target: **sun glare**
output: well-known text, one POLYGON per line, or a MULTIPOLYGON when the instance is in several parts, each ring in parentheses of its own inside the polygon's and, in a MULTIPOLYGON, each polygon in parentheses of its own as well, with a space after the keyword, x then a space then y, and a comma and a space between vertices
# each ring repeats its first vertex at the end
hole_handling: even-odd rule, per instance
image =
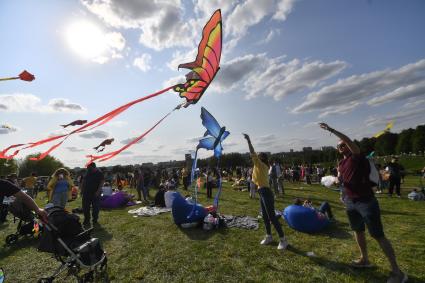
POLYGON ((69 25, 66 31, 66 40, 70 48, 80 56, 87 59, 94 59, 102 55, 105 51, 107 47, 105 35, 96 25, 90 22, 86 21, 79 21, 73 23, 69 25))

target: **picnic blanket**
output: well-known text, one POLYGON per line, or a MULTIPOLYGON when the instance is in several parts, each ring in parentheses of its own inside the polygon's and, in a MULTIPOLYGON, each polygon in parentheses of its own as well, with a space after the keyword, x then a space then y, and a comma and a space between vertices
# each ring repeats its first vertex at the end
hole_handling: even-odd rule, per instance
POLYGON ((129 210, 128 213, 133 214, 134 214, 134 217, 141 216, 153 216, 158 215, 162 213, 171 212, 171 208, 153 207, 139 207, 141 208, 129 210))
POLYGON ((225 223, 227 227, 231 228, 234 227, 244 229, 253 230, 257 230, 259 227, 258 219, 253 217, 247 216, 241 216, 223 215, 225 219, 225 223))

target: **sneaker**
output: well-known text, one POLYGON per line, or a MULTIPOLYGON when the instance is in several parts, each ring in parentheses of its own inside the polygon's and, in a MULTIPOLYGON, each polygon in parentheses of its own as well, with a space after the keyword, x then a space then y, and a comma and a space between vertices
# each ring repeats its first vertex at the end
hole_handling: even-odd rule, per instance
POLYGON ((288 246, 289 245, 286 239, 287 238, 281 238, 278 245, 277 249, 280 250, 285 250, 288 246))
POLYGON ((270 244, 273 240, 271 235, 266 235, 262 241, 259 243, 262 245, 266 245, 270 244))
POLYGON ((387 281, 387 283, 403 283, 407 282, 408 278, 408 277, 405 273, 401 272, 397 274, 392 272, 391 271, 390 276, 387 281))
POLYGON ((351 262, 351 266, 355 268, 371 268, 374 266, 368 261, 366 261, 361 258, 360 259, 354 260, 351 262))

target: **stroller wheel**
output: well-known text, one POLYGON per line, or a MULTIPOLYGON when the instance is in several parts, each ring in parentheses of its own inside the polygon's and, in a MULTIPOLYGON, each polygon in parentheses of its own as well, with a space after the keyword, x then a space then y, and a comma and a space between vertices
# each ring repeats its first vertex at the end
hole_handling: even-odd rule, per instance
POLYGON ((15 244, 18 240, 18 235, 14 234, 10 234, 12 235, 8 235, 6 238, 6 240, 5 240, 7 245, 11 245, 15 244))

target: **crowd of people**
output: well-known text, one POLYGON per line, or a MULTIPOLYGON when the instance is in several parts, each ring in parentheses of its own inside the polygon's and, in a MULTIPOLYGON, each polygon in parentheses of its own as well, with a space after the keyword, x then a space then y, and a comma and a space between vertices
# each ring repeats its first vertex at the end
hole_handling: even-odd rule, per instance
MULTIPOLYGON (((131 172, 113 174, 107 170, 97 168, 95 163, 91 163, 86 170, 74 173, 64 168, 57 169, 50 178, 46 186, 48 200, 52 205, 65 208, 68 201, 72 199, 75 189, 82 197, 82 207, 85 225, 98 223, 100 195, 109 196, 115 191, 121 191, 126 188, 135 188, 137 192, 137 201, 150 202, 149 189, 157 189, 157 195, 180 188, 188 190, 192 180, 203 177, 207 198, 212 198, 213 189, 218 186, 218 182, 222 178, 234 182, 236 186, 245 187, 252 199, 258 196, 266 234, 259 244, 267 245, 272 243, 272 225, 279 236, 278 249, 285 250, 289 244, 282 227, 275 213, 275 196, 285 194, 284 182, 304 182, 308 184, 319 182, 322 176, 331 175, 337 177, 342 188, 341 198, 345 205, 349 223, 355 235, 355 239, 360 253, 360 258, 352 262, 353 266, 363 268, 371 266, 368 255, 365 233, 366 228, 379 245, 390 264, 392 271, 388 282, 406 282, 407 276, 399 268, 393 248, 385 234, 381 219, 381 211, 369 178, 370 164, 357 145, 347 136, 321 122, 320 127, 330 132, 340 139, 337 148, 342 157, 337 166, 325 168, 324 166, 307 164, 288 166, 281 166, 277 160, 270 160, 266 153, 256 153, 248 135, 244 134, 251 156, 253 167, 223 168, 220 173, 216 168, 202 168, 192 172, 187 168, 158 169, 136 166, 131 172)), ((37 188, 38 180, 34 172, 19 182, 16 173, 0 179, 0 202, 4 197, 14 196, 23 202, 43 219, 47 220, 46 212, 33 201, 39 192, 37 188), (24 189, 26 193, 19 189, 24 189)), ((400 188, 404 178, 404 169, 395 158, 383 166, 377 165, 380 177, 376 193, 382 193, 386 189, 391 197, 395 193, 398 197, 402 196, 400 188)), ((332 210, 328 202, 324 202, 316 209, 310 200, 295 199, 294 204, 312 209, 319 217, 334 221, 332 210)), ((415 198, 425 198, 415 191, 415 198)), ((425 179, 425 167, 422 172, 425 179)))

